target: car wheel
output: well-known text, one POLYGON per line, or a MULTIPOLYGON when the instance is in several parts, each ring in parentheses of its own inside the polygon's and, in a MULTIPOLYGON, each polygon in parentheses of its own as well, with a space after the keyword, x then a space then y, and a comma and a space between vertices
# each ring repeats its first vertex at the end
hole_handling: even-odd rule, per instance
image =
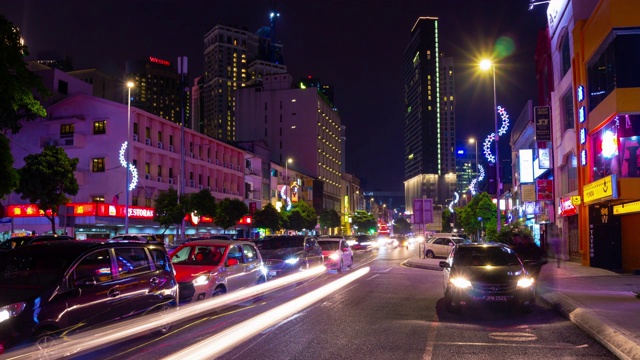
POLYGON ((431 250, 427 250, 425 256, 428 258, 435 258, 435 255, 433 251, 431 250))
MULTIPOLYGON (((159 334, 163 335, 168 334, 171 329, 172 325, 170 322, 166 322, 168 323, 163 323, 158 331, 159 334)), ((171 303, 167 302, 161 306, 160 310, 159 310, 162 315, 162 316, 166 316, 170 312, 173 307, 171 303)))
POLYGON ((459 313, 461 309, 459 304, 455 304, 449 290, 447 290, 444 297, 446 310, 450 313, 459 313))
POLYGON ((226 291, 225 289, 221 287, 217 287, 212 294, 212 297, 221 296, 219 295, 223 295, 227 292, 226 291))
POLYGON ((336 270, 340 273, 344 272, 343 271, 343 269, 344 265, 342 260, 340 260, 339 268, 336 270))
POLYGON ((351 268, 353 264, 353 257, 351 257, 351 260, 349 266, 348 264, 348 268, 351 268))
POLYGON ((40 329, 36 334, 36 343, 37 347, 41 350, 46 350, 50 348, 55 344, 58 337, 55 332, 57 330, 50 328, 40 329))

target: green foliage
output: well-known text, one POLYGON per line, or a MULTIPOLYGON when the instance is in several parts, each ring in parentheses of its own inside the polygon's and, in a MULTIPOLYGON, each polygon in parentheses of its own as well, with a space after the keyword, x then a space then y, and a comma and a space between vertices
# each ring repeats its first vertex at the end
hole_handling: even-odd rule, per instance
POLYGON ((341 220, 339 214, 333 209, 324 209, 320 215, 319 220, 320 225, 322 229, 325 229, 339 227, 341 224, 341 220))
POLYGON ((260 228, 264 228, 269 229, 274 233, 282 228, 282 216, 273 205, 269 203, 262 210, 258 210, 254 213, 253 220, 253 226, 260 228))
POLYGON ((373 215, 368 213, 363 210, 357 210, 354 215, 352 219, 353 225, 356 226, 359 233, 366 233, 373 232, 377 231, 377 223, 373 215))
POLYGON ((316 213, 314 208, 310 206, 304 201, 300 201, 294 205, 290 211, 285 213, 285 219, 284 223, 285 223, 287 229, 299 231, 306 230, 313 230, 316 226, 318 222, 318 217, 316 213))
POLYGON ((225 198, 219 202, 217 207, 216 214, 214 218, 214 222, 216 225, 221 227, 225 230, 234 226, 241 220, 243 216, 247 215, 249 212, 247 205, 242 201, 238 199, 225 198))
POLYGON ((171 226, 181 223, 186 214, 183 202, 178 203, 178 195, 177 190, 170 186, 168 190, 164 191, 159 191, 154 200, 155 206, 154 221, 165 227, 165 232, 171 226))
POLYGON ((44 97, 49 96, 49 92, 43 85, 40 77, 27 69, 24 57, 28 55, 28 48, 20 43, 20 34, 17 28, 4 16, 0 14, 0 85, 0 128, 0 132, 8 130, 16 134, 21 128, 20 122, 24 120, 29 121, 39 117, 46 117, 46 111, 34 94, 44 97))
POLYGON ((19 183, 19 179, 18 172, 13 167, 14 159, 11 152, 9 141, 4 135, 0 134, 0 173, 3 173, 0 177, 0 198, 2 198, 9 194, 15 189, 16 189, 19 183))
POLYGON ((214 217, 216 213, 216 203, 215 199, 211 193, 209 189, 203 189, 196 193, 192 193, 188 195, 189 199, 187 203, 188 205, 187 212, 190 213, 192 212, 200 216, 214 217))
POLYGON ((452 228, 451 224, 452 220, 452 214, 448 207, 443 210, 442 217, 442 232, 452 232, 452 228))
POLYGON ((20 178, 19 185, 16 192, 20 194, 22 199, 27 199, 32 203, 37 204, 41 210, 51 210, 51 216, 45 215, 52 225, 52 232, 55 233, 55 217, 58 212, 60 206, 69 202, 67 195, 75 196, 79 190, 78 184, 74 174, 80 159, 76 158, 70 159, 62 148, 50 146, 44 149, 40 154, 32 154, 25 157, 25 165, 17 171, 20 178))
POLYGON ((395 221, 393 227, 394 234, 407 234, 412 232, 411 225, 407 219, 401 217, 396 220, 395 221))
POLYGON ((493 227, 495 235, 496 212, 497 210, 491 199, 491 197, 488 193, 484 192, 474 196, 472 200, 465 207, 460 209, 457 212, 457 222, 464 230, 468 234, 475 234, 482 228, 490 235, 490 229, 493 227), (482 221, 478 220, 478 216, 482 218, 482 221))
POLYGON ((528 239, 533 241, 533 235, 529 227, 525 225, 522 221, 515 221, 508 224, 503 225, 500 230, 497 236, 496 241, 502 243, 510 245, 514 245, 513 238, 518 235, 524 239, 528 239))

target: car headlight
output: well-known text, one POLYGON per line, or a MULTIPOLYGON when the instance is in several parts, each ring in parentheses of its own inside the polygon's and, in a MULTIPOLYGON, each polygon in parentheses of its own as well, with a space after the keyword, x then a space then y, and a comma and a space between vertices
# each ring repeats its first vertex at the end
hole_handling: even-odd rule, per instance
POLYGON ((285 263, 289 264, 293 265, 291 264, 296 264, 298 262, 299 258, 295 257, 296 258, 290 258, 285 260, 285 263))
POLYGON ((19 315, 24 309, 27 303, 23 302, 19 302, 2 307, 0 307, 0 322, 2 322, 11 318, 19 315))
POLYGON ((333 260, 338 260, 340 257, 340 255, 336 253, 331 253, 333 254, 329 255, 329 258, 333 260))
POLYGON ((192 281, 192 282, 195 286, 207 284, 208 283, 210 279, 209 276, 205 275, 201 275, 192 281))
POLYGON ((533 278, 525 277, 524 278, 520 278, 517 283, 517 288, 527 288, 532 286, 534 282, 534 280, 533 278))
POLYGON ((451 278, 450 281, 453 285, 459 288, 461 288, 463 289, 472 287, 471 282, 468 280, 464 278, 458 277, 454 278, 451 278))

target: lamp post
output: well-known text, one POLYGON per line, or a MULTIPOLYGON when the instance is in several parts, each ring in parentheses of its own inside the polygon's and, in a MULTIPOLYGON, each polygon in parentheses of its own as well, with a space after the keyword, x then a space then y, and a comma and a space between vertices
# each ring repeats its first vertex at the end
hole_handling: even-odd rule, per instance
POLYGON ((500 214, 500 188, 499 157, 499 144, 498 123, 497 108, 496 89, 496 85, 495 64, 490 60, 481 60, 480 66, 483 70, 487 70, 491 69, 493 78, 493 108, 495 131, 495 148, 496 188, 497 223, 496 226, 497 231, 499 232, 501 227, 500 214))
MULTIPOLYGON (((185 165, 185 116, 184 111, 185 107, 184 103, 185 83, 185 78, 188 72, 188 59, 185 55, 181 57, 178 57, 178 72, 180 76, 181 112, 181 149, 180 170, 178 202, 180 204, 180 197, 185 195, 185 173, 186 172, 185 165)), ((180 233, 182 237, 186 239, 185 232, 185 219, 183 218, 180 225, 180 233)))
POLYGON ((127 136, 126 159, 127 164, 126 169, 126 177, 125 192, 126 196, 125 211, 125 227, 124 232, 125 234, 129 233, 129 184, 130 180, 129 176, 131 163, 130 160, 130 149, 132 145, 130 140, 131 136, 131 126, 130 122, 131 114, 131 89, 134 85, 133 81, 128 81, 126 85, 128 89, 128 97, 127 120, 127 136))
POLYGON ((474 173, 477 178, 478 172, 478 153, 477 140, 474 138, 470 138, 469 141, 469 143, 475 143, 475 165, 474 169, 475 169, 474 173))

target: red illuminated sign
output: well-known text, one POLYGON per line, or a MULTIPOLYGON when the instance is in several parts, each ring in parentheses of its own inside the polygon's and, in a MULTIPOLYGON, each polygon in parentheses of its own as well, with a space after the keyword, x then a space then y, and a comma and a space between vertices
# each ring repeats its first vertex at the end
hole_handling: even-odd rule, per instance
MULTIPOLYGON (((15 218, 34 217, 38 217, 45 216, 45 212, 39 209, 38 205, 32 204, 27 204, 23 205, 7 205, 7 216, 15 218)), ((47 215, 51 217, 51 210, 47 210, 47 215)))
POLYGON ((566 198, 561 198, 560 201, 559 212, 560 216, 569 216, 576 215, 577 211, 576 207, 572 204, 572 201, 571 197, 564 197, 566 198))
POLYGON ((170 62, 166 60, 161 59, 154 57, 149 57, 149 61, 153 63, 154 63, 166 66, 170 66, 170 62))

